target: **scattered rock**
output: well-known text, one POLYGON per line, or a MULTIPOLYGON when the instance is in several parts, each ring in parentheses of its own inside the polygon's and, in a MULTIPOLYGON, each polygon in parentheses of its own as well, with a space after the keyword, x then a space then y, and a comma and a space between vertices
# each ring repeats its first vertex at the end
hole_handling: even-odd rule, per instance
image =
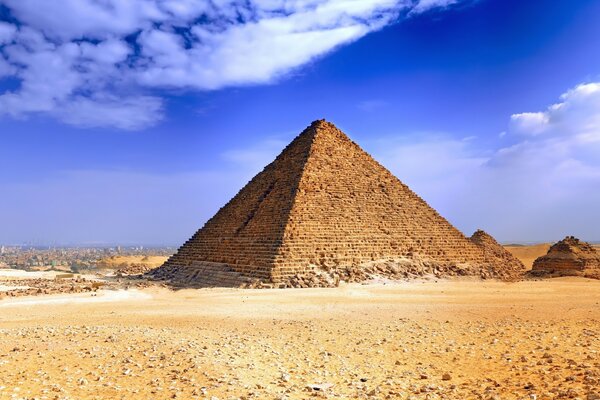
POLYGON ((329 389, 335 385, 331 383, 323 383, 319 384, 310 384, 306 387, 315 391, 325 391, 329 389))
POLYGON ((588 277, 600 279, 600 253, 591 245, 572 236, 569 236, 564 239, 551 246, 547 254, 536 259, 533 264, 533 268, 531 273, 535 276, 552 275, 557 276, 580 275, 588 277))

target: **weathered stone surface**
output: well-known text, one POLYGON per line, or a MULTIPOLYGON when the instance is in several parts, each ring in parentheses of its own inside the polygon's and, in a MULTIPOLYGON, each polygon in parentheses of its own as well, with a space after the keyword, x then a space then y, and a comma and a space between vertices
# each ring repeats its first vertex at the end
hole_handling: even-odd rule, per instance
POLYGON ((440 276, 449 271, 485 277, 511 278, 521 273, 524 267, 490 237, 479 241, 468 239, 419 197, 332 124, 322 121, 316 121, 291 142, 277 158, 255 177, 160 268, 150 273, 160 279, 205 281, 217 286, 229 285, 238 278, 240 285, 246 285, 254 279, 284 287, 300 281, 296 286, 319 286, 323 283, 333 284, 338 280, 366 279, 375 275, 396 271, 392 276, 432 273, 440 276), (371 271, 366 267, 370 262, 402 260, 384 271, 371 271), (187 267, 198 270, 200 265, 203 272, 191 274, 187 267))
POLYGON ((148 265, 142 264, 132 264, 120 268, 115 271, 115 275, 120 276, 126 276, 141 275, 155 268, 148 265))
POLYGON ((551 246, 547 254, 538 258, 534 262, 532 272, 535 275, 553 274, 554 275, 582 275, 596 278, 600 278, 600 253, 591 245, 572 236, 569 236, 564 239, 551 246))
POLYGON ((523 273, 524 266, 522 262, 515 257, 501 245, 490 235, 482 230, 477 230, 469 239, 483 250, 485 262, 490 266, 489 277, 498 277, 509 280, 519 276, 523 273))

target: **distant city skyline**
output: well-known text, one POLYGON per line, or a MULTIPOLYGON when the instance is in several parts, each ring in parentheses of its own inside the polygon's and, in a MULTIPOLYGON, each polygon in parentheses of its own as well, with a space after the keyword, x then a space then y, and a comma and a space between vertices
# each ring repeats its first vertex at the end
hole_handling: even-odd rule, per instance
POLYGON ((504 243, 551 242, 572 234, 586 241, 600 242, 600 16, 599 1, 435 0, 406 1, 374 0, 364 1, 336 0, 236 2, 133 0, 128 2, 0 0, 0 244, 121 245, 176 246, 188 238, 313 120, 323 118, 333 122, 466 235, 480 227, 504 243))

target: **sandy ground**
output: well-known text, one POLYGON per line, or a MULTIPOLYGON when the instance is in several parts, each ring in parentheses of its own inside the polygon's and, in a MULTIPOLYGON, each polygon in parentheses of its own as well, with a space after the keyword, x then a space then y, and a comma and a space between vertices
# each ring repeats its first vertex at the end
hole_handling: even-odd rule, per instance
POLYGON ((64 273, 56 271, 28 271, 17 269, 0 269, 0 280, 5 280, 5 278, 12 279, 53 279, 60 275, 64 275, 64 273))
POLYGON ((102 268, 118 268, 123 267, 129 265, 143 265, 151 267, 159 267, 167 261, 168 257, 164 256, 110 256, 102 259, 98 261, 98 266, 102 268))
POLYGON ((354 285, 331 289, 246 290, 226 289, 181 290, 151 289, 88 294, 41 296, 0 300, 0 398, 97 399, 177 398, 238 399, 368 398, 377 399, 540 399, 563 398, 596 399, 600 389, 600 282, 576 278, 511 283, 471 281, 412 282, 387 285, 354 285))
POLYGON ((530 245, 525 245, 521 246, 517 245, 511 246, 503 246, 523 263, 527 268, 527 269, 531 269, 535 260, 536 259, 546 254, 551 245, 550 243, 540 243, 542 244, 530 245))

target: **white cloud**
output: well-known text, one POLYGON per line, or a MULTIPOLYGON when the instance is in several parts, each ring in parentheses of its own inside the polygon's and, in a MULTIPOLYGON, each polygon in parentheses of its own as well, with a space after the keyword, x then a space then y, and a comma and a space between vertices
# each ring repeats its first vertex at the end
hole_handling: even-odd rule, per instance
POLYGON ((341 45, 357 39, 391 21, 402 7, 397 0, 379 0, 369 1, 340 0, 334 1, 292 2, 274 2, 252 10, 260 15, 266 15, 241 24, 226 23, 225 27, 215 30, 215 26, 210 24, 191 26, 191 35, 195 41, 191 48, 185 48, 183 38, 171 30, 157 29, 143 32, 140 39, 146 61, 139 72, 139 79, 143 85, 154 86, 192 87, 198 89, 216 89, 226 86, 269 82, 284 74, 341 45), (285 14, 273 12, 287 6, 285 14))
POLYGON ((151 26, 153 21, 161 22, 166 17, 157 4, 161 2, 150 0, 131 0, 127 1, 115 0, 102 1, 88 0, 56 0, 52 1, 22 0, 2 0, 18 20, 27 25, 42 32, 50 38, 66 41, 86 37, 98 39, 102 39, 116 35, 127 35, 138 29, 151 26))
POLYGON ((152 126, 163 118, 163 108, 161 99, 149 96, 119 97, 106 94, 96 94, 92 97, 77 96, 73 98, 62 108, 56 114, 65 122, 72 125, 83 127, 99 127, 104 126, 108 123, 116 128, 126 130, 137 130, 152 126))
POLYGON ((498 151, 494 161, 496 165, 510 165, 517 161, 521 164, 526 163, 537 168, 539 173, 547 178, 554 176, 561 179, 600 179, 600 82, 581 84, 561 95, 561 102, 553 104, 544 111, 539 112, 513 115, 511 119, 513 123, 511 132, 517 136, 524 135, 526 140, 498 151), (521 122, 524 118, 528 122, 514 125, 515 120, 521 122))
POLYGON ((545 113, 541 112, 527 112, 525 113, 515 114, 511 116, 511 122, 513 126, 514 131, 519 132, 530 135, 537 135, 543 133, 547 128, 548 122, 548 117, 545 113))
POLYGON ((476 140, 459 140, 441 135, 424 135, 410 138, 410 142, 386 141, 373 145, 372 152, 400 178, 466 233, 481 227, 504 241, 556 240, 571 234, 590 240, 600 240, 600 149, 600 86, 597 82, 580 85, 562 95, 560 102, 540 112, 520 114, 511 118, 509 131, 499 140, 496 151, 485 147, 476 140))
POLYGON ((418 12, 435 7, 446 7, 450 1, 368 0, 258 0, 244 2, 223 0, 218 2, 203 0, 59 0, 48 2, 33 0, 3 0, 5 4, 21 24, 19 28, 7 23, 0 23, 0 57, 0 75, 11 76, 22 82, 17 90, 0 94, 0 114, 22 117, 32 113, 43 113, 80 126, 112 126, 125 129, 139 129, 161 119, 154 114, 163 109, 155 93, 157 89, 173 88, 195 90, 212 90, 230 86, 268 83, 281 77, 342 45, 349 43, 396 20, 402 12, 418 12), (122 93, 129 93, 118 116, 112 119, 110 112, 122 93), (130 99, 152 99, 153 108, 132 107, 130 99), (68 114, 64 111, 82 112, 81 115, 68 114), (131 123, 122 122, 129 117, 135 120, 131 123))
POLYGON ((459 0, 421 0, 414 8, 411 12, 416 13, 423 12, 434 8, 441 7, 446 7, 458 3, 459 0))
POLYGON ((123 40, 111 38, 104 41, 96 45, 89 43, 81 43, 80 48, 84 64, 86 59, 93 62, 88 68, 96 63, 103 65, 117 64, 126 60, 132 51, 129 45, 123 40))
POLYGON ((15 71, 13 67, 8 63, 6 61, 4 58, 0 57, 0 79, 6 76, 8 76, 12 75, 15 71))
POLYGON ((16 32, 16 28, 14 25, 0 21, 0 45, 3 45, 11 42, 13 39, 16 32))
POLYGON ((561 96, 561 102, 552 105, 544 111, 516 114, 511 117, 513 131, 520 134, 534 136, 536 135, 570 137, 575 140, 585 142, 590 142, 600 141, 600 82, 593 82, 578 85, 561 96))

